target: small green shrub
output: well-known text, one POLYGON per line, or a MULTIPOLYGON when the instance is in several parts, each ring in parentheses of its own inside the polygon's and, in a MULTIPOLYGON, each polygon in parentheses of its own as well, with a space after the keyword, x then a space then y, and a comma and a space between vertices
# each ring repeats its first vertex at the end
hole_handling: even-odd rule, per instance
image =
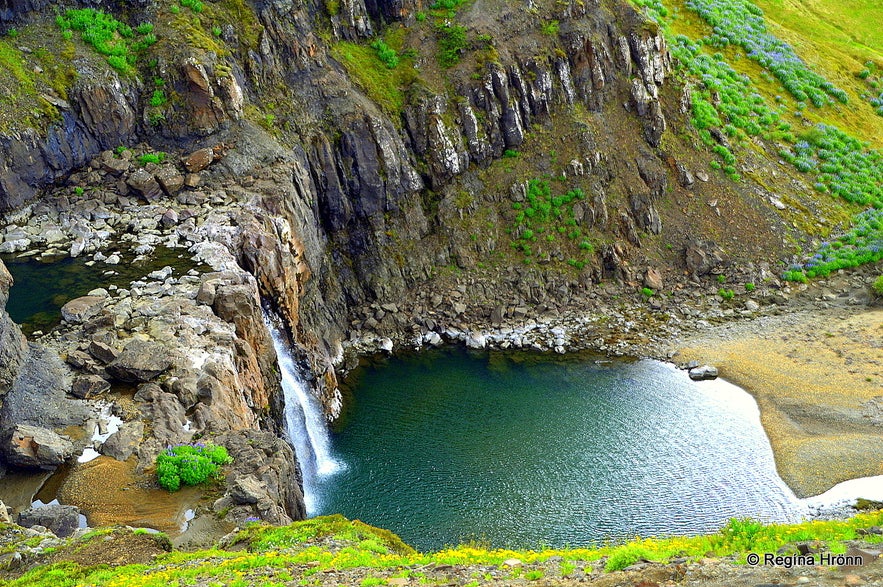
POLYGON ((879 297, 883 297, 883 275, 878 276, 872 285, 872 289, 875 295, 879 297))
POLYGON ((161 164, 165 160, 166 156, 165 152, 160 151, 155 153, 145 153, 139 157, 139 161, 142 165, 146 165, 150 163, 161 164))
POLYGON ((83 195, 84 193, 84 188, 82 187, 78 186, 74 188, 74 193, 79 196, 83 195))
POLYGON ((156 471, 159 484, 165 489, 171 492, 177 491, 181 485, 198 485, 218 475, 221 465, 231 461, 226 449, 222 446, 198 444, 184 444, 171 447, 158 455, 156 461, 156 471))
POLYGON ((544 575, 542 570, 538 569, 533 570, 529 571, 524 574, 524 579, 529 581, 533 581, 541 579, 544 575))
POLYGON ((516 158, 520 155, 519 151, 512 149, 506 149, 502 155, 506 158, 516 158))
POLYGON ((716 277, 718 283, 721 284, 725 283, 726 279, 726 276, 722 274, 720 275, 718 275, 717 278, 716 277))
POLYGON ((446 68, 451 67, 459 62, 462 53, 465 49, 467 45, 465 28, 461 26, 448 23, 436 27, 436 31, 438 38, 439 49, 438 58, 440 64, 446 68))
POLYGON ((427 13, 420 11, 416 13, 415 17, 418 23, 419 22, 424 22, 426 19, 426 14, 427 13))
POLYGON ((726 301, 732 300, 735 294, 732 289, 727 289, 721 288, 718 290, 718 294, 726 301))
POLYGON ((216 25, 212 27, 212 34, 216 37, 220 37, 222 33, 222 27, 216 25))
POLYGON ((643 287, 645 288, 642 288, 641 293, 644 297, 648 299, 654 295, 655 295, 655 291, 652 289, 647 287, 643 287))
POLYGON ((80 32, 82 40, 107 58, 108 63, 115 69, 123 73, 129 72, 135 64, 139 54, 158 41, 152 32, 153 24, 143 23, 134 29, 119 21, 115 17, 100 10, 87 9, 69 9, 56 17, 56 23, 63 32, 63 36, 69 40, 73 37, 73 31, 80 32), (136 33, 141 37, 137 40, 136 33))
POLYGON ((609 572, 622 570, 630 566, 641 559, 651 559, 652 553, 644 547, 634 544, 629 544, 617 549, 609 556, 604 569, 609 572))
POLYGON ((188 8, 194 12, 199 13, 204 10, 204 4, 199 0, 180 0, 180 5, 188 8))
POLYGON ((390 69, 395 69, 399 63, 399 58, 397 52, 386 44, 385 40, 377 39, 370 44, 370 45, 376 52, 379 59, 390 69))
POLYGON ((558 20, 553 20, 553 21, 546 23, 542 25, 542 32, 547 35, 551 36, 555 36, 558 34, 560 26, 558 20))
POLYGON ((755 291, 756 287, 754 283, 750 282, 746 282, 744 286, 747 292, 751 292, 755 291))
POLYGON ((163 90, 158 89, 153 91, 150 101, 150 106, 155 107, 160 107, 164 106, 167 102, 167 98, 163 90))

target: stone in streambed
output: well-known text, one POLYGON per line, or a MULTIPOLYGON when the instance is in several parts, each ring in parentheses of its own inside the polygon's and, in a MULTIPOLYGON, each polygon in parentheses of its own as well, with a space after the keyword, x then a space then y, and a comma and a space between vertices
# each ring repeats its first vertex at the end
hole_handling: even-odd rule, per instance
POLYGON ((97 315, 102 309, 106 298, 99 296, 82 296, 66 303, 61 309, 62 318, 66 321, 73 324, 80 324, 97 315))
POLYGON ((8 439, 4 444, 3 451, 9 463, 18 466, 30 468, 51 468, 62 464, 72 456, 74 448, 72 442, 50 430, 28 425, 20 424, 14 427, 8 439))
POLYGON ((82 399, 90 399, 103 394, 110 390, 111 386, 109 382, 97 375, 85 375, 75 379, 71 388, 71 394, 76 397, 82 399))
POLYGON ((132 421, 122 425, 118 431, 111 434, 105 442, 99 448, 99 452, 120 461, 125 461, 135 452, 142 440, 144 433, 144 424, 140 421, 132 421))
POLYGON ((79 510, 76 506, 54 504, 47 506, 30 508, 21 512, 18 517, 18 524, 24 527, 29 528, 36 526, 42 526, 50 530, 57 536, 62 538, 70 536, 79 526, 79 510))
POLYGON ((139 169, 131 173, 126 183, 133 191, 147 201, 151 202, 160 198, 163 194, 162 188, 154 175, 143 169, 139 169))

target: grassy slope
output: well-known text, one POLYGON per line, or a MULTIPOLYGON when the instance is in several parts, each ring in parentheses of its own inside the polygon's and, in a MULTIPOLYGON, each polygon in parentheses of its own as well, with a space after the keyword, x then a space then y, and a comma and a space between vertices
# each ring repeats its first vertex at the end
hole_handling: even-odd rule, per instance
POLYGON ((754 0, 755 4, 762 8, 773 33, 793 46, 797 52, 812 68, 834 83, 850 92, 852 100, 848 106, 840 108, 836 114, 826 113, 827 122, 834 124, 856 137, 869 142, 877 149, 883 148, 883 117, 877 116, 866 102, 859 99, 858 95, 864 88, 855 75, 863 69, 865 62, 870 61, 883 65, 883 28, 879 27, 883 19, 883 4, 874 0, 754 0))
MULTIPOLYGON (((845 553, 843 541, 857 539, 860 529, 883 525, 883 511, 859 514, 847 521, 808 522, 794 525, 763 525, 758 522, 733 520, 716 535, 659 539, 638 539, 623 545, 586 549, 552 549, 537 551, 491 550, 472 545, 462 546, 428 554, 417 553, 392 533, 338 516, 319 517, 283 528, 251 524, 223 549, 171 553, 157 557, 153 563, 110 567, 92 558, 89 566, 74 562, 91 540, 102 539, 111 549, 113 538, 128 538, 127 530, 97 532, 53 551, 53 563, 39 566, 18 577, 0 579, 0 585, 11 587, 72 587, 76 585, 162 587, 175 584, 260 585, 272 586, 317 583, 327 573, 346 583, 356 578, 364 585, 382 583, 375 575, 421 578, 419 568, 429 565, 454 565, 469 569, 495 567, 504 573, 503 578, 515 578, 523 571, 511 567, 511 559, 517 559, 527 566, 555 562, 554 567, 544 566, 542 572, 549 573, 551 567, 564 575, 571 561, 601 561, 607 571, 622 569, 641 559, 663 561, 676 557, 697 558, 734 556, 736 561, 743 561, 748 553, 775 552, 783 546, 798 541, 815 540, 827 542, 827 552, 845 553)), ((883 537, 872 535, 862 538, 869 542, 880 542, 883 537)))

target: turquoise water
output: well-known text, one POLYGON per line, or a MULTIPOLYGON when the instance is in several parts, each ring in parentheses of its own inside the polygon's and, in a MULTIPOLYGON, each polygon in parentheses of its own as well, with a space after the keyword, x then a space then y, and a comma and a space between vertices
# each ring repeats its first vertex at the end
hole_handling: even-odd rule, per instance
POLYGON ((648 360, 597 363, 589 357, 557 362, 526 355, 474 354, 451 349, 398 358, 359 371, 349 411, 332 440, 332 450, 343 470, 320 478, 314 501, 319 513, 338 512, 393 531, 420 550, 432 550, 474 539, 499 547, 573 546, 626 537, 714 531, 734 516, 786 521, 799 519, 807 512, 776 474, 770 445, 760 425, 755 401, 743 391, 722 381, 696 383, 670 365, 648 360))

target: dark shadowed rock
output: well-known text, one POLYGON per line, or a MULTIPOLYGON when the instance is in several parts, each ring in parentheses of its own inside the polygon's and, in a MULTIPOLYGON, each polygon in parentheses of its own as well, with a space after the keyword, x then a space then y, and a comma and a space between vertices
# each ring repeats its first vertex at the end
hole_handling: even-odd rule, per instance
POLYGON ((126 184, 137 194, 149 202, 151 202, 159 198, 163 195, 162 190, 159 183, 152 174, 143 169, 139 169, 130 174, 126 184))
POLYGON ((87 405, 77 400, 70 399, 68 395, 71 385, 70 370, 53 351, 36 344, 29 344, 27 358, 22 361, 18 375, 3 400, 0 409, 0 436, 7 436, 16 425, 25 424, 41 428, 59 430, 72 426, 82 426, 92 415, 87 405))
POLYGON ((2 445, 3 452, 8 462, 17 466, 31 468, 51 468, 62 464, 72 456, 74 449, 73 444, 67 439, 48 429, 21 424, 14 427, 9 437, 2 445))
POLYGON ((168 369, 171 365, 171 360, 168 351, 162 344, 138 339, 134 339, 127 344, 120 355, 107 366, 107 372, 120 381, 134 383, 149 381, 168 369))
POLYGON ((715 243, 711 241, 705 241, 703 242, 694 242, 687 247, 685 253, 685 263, 688 270, 697 275, 704 275, 710 272, 715 268, 725 263, 725 255, 722 249, 715 243))
POLYGON ((78 398, 85 399, 89 399, 103 394, 110 390, 111 384, 101 377, 97 375, 86 375, 75 378, 71 388, 71 394, 78 398))
POLYGON ((62 538, 70 536, 79 526, 80 511, 76 506, 54 504, 41 507, 30 508, 21 512, 18 517, 18 524, 24 527, 42 526, 50 530, 57 536, 62 538))
POLYGON ((88 354, 105 364, 109 363, 116 359, 119 353, 116 349, 105 343, 99 340, 92 340, 88 348, 88 354))

